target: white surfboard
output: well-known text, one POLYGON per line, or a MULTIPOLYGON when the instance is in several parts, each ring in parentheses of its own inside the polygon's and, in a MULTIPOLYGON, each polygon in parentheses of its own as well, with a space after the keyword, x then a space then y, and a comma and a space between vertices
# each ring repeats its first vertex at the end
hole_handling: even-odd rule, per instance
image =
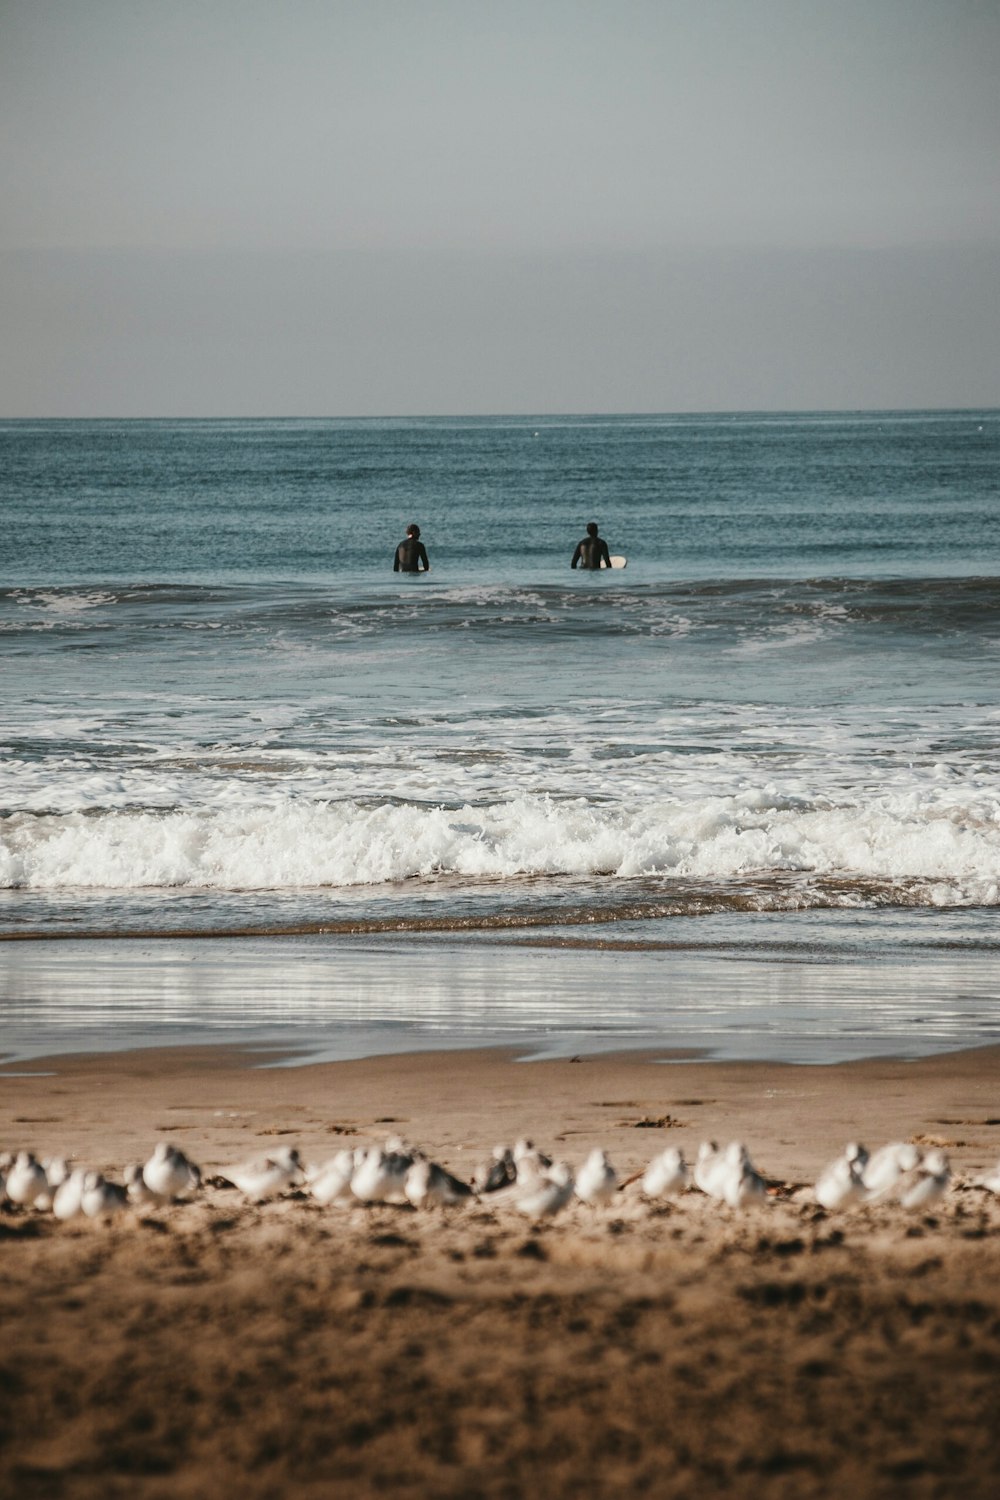
POLYGON ((624 569, 627 565, 627 558, 622 555, 610 555, 610 564, 612 569, 624 569))

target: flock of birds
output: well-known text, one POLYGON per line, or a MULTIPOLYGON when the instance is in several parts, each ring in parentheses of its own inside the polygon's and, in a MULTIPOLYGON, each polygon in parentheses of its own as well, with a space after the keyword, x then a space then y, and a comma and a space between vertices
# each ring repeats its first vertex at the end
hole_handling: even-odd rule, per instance
MULTIPOLYGON (((677 1147, 667 1147, 642 1172, 621 1180, 604 1150, 594 1149, 575 1173, 565 1161, 554 1161, 525 1138, 510 1146, 497 1146, 466 1182, 400 1138, 390 1138, 384 1145, 341 1150, 319 1166, 305 1166, 296 1147, 285 1148, 208 1178, 179 1148, 167 1142, 158 1143, 147 1162, 126 1167, 121 1184, 59 1157, 40 1161, 29 1151, 0 1153, 0 1207, 49 1212, 64 1222, 82 1217, 104 1221, 125 1210, 155 1208, 194 1197, 206 1186, 238 1189, 249 1201, 260 1202, 294 1191, 304 1191, 319 1205, 409 1204, 418 1209, 446 1208, 489 1195, 511 1203, 534 1221, 551 1217, 575 1200, 597 1207, 610 1205, 624 1188, 639 1182, 641 1193, 651 1200, 675 1198, 692 1189, 735 1209, 767 1201, 782 1189, 759 1173, 741 1141, 719 1148, 714 1141, 703 1142, 690 1167, 677 1147)), ((870 1155, 862 1145, 853 1142, 822 1172, 813 1189, 796 1195, 832 1211, 892 1199, 907 1209, 929 1208, 948 1191, 952 1176, 947 1156, 938 1148, 924 1152, 908 1142, 892 1142, 870 1155)), ((976 1184, 1000 1196, 1000 1164, 976 1184)))

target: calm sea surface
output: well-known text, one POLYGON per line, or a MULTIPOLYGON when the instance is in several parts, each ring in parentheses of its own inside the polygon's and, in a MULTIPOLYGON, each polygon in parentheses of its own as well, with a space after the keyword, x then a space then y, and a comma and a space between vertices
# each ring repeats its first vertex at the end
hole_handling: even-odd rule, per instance
POLYGON ((202 978, 180 1028, 219 1023, 262 1042, 303 1025, 314 1050, 378 1046, 511 1039, 530 1048, 666 1042, 777 1056, 793 1032, 818 1057, 993 1040, 1000 988, 993 977, 1000 881, 1000 412, 894 414, 339 421, 0 422, 0 938, 0 962, 5 1050, 20 1056, 111 1037, 127 1012, 166 1036, 161 989, 182 962, 202 978), (592 518, 628 569, 599 575, 571 572, 570 554, 592 518), (427 578, 392 575, 392 553, 408 522, 419 521, 433 568, 427 578), (100 972, 113 1017, 70 977, 100 972), (225 975, 240 972, 244 1001, 233 1009, 225 975))

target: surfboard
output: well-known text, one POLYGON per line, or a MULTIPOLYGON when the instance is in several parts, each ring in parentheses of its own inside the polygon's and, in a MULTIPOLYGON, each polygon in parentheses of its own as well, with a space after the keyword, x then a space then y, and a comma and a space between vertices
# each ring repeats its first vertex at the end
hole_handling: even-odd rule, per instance
POLYGON ((624 569, 627 565, 627 558, 622 555, 610 555, 610 563, 612 569, 624 569))

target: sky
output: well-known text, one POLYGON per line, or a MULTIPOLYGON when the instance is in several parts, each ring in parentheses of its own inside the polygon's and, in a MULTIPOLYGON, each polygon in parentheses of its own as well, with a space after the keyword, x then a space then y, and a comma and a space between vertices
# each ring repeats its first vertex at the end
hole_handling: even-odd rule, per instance
POLYGON ((409 0, 0 0, 0 416, 284 416, 1000 406, 1000 0, 409 0))

